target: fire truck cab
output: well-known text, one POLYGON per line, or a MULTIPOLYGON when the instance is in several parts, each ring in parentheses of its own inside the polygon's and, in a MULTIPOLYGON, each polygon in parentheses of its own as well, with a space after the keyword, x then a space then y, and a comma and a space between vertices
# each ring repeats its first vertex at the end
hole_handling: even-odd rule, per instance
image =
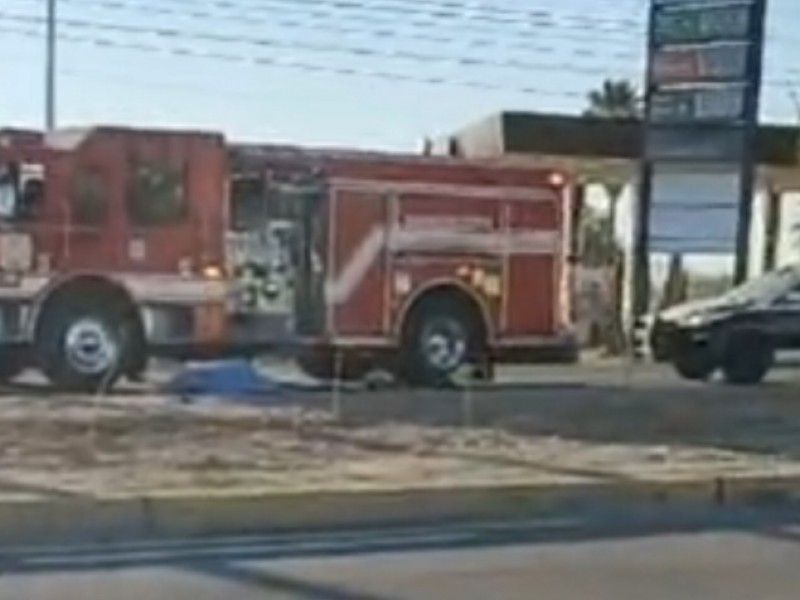
POLYGON ((69 389, 94 389, 100 385, 111 385, 120 374, 138 375, 145 369, 149 355, 205 344, 220 344, 224 341, 227 288, 223 276, 224 263, 225 195, 227 187, 226 150, 221 135, 108 128, 61 130, 45 137, 0 132, 0 372, 7 379, 31 364, 39 367, 57 386, 69 389))

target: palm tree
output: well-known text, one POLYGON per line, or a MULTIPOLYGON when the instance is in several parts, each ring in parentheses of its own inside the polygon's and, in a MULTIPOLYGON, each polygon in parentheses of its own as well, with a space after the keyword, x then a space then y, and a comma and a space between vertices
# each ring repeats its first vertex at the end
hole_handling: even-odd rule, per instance
MULTIPOLYGON (((612 119, 633 119, 641 117, 642 111, 642 103, 640 95, 634 84, 627 80, 606 79, 599 90, 593 90, 588 93, 589 106, 584 113, 585 116, 612 119)), ((613 229, 616 225, 618 204, 625 185, 614 181, 606 181, 604 186, 609 199, 609 212, 612 225, 611 235, 615 235, 613 229)))
MULTIPOLYGON (((588 101, 589 105, 583 115, 587 116, 610 119, 632 119, 640 117, 642 104, 638 91, 633 83, 624 79, 618 80, 606 79, 599 90, 593 90, 588 93, 588 101)), ((618 182, 606 182, 604 186, 609 197, 609 212, 612 225, 611 235, 615 235, 613 228, 616 224, 617 210, 618 203, 625 186, 618 182)))
POLYGON ((635 86, 628 80, 620 80, 606 79, 600 89, 590 91, 588 95, 589 106, 585 112, 585 116, 589 116, 616 119, 628 119, 640 117, 642 105, 640 96, 635 86))
MULTIPOLYGON (((619 120, 637 118, 641 116, 642 103, 636 86, 627 80, 606 79, 600 88, 587 93, 588 107, 583 114, 588 117, 619 120)), ((606 265, 613 269, 614 285, 614 306, 606 334, 606 342, 608 350, 615 354, 623 351, 625 344, 621 316, 621 311, 623 288, 623 258, 620 252, 612 252, 606 265)), ((607 247, 617 247, 615 232, 619 201, 625 186, 621 182, 608 181, 604 185, 609 198, 609 208, 608 221, 610 226, 605 229, 605 234, 609 237, 603 245, 607 247)))

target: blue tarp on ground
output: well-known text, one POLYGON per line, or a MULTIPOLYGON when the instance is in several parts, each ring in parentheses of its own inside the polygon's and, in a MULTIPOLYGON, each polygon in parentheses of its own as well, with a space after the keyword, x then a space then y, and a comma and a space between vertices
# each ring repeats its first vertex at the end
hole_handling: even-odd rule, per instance
POLYGON ((257 397, 263 398, 280 396, 291 391, 319 390, 320 386, 312 384, 306 384, 278 380, 257 370, 250 362, 243 360, 234 360, 193 367, 187 367, 165 384, 163 390, 168 393, 184 396, 257 397))

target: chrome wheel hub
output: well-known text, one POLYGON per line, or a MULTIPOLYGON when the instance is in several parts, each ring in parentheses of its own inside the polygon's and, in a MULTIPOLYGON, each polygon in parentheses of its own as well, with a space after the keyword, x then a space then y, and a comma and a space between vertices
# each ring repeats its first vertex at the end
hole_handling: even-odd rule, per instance
POLYGON ((65 353, 67 361, 72 368, 83 375, 99 375, 112 369, 118 359, 119 349, 117 341, 106 325, 98 320, 90 318, 86 318, 75 322, 69 328, 65 337, 65 353))
POLYGON ((452 372, 461 366, 464 362, 467 350, 467 341, 465 333, 459 324, 454 322, 440 322, 429 327, 423 338, 423 351, 427 361, 430 366, 441 372, 452 372))

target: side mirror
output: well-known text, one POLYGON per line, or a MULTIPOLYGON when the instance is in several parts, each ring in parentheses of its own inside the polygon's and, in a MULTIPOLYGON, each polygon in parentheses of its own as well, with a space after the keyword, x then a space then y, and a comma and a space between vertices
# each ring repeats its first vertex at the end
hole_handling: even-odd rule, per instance
POLYGON ((20 195, 19 185, 20 181, 19 166, 14 163, 9 163, 5 164, 0 164, 0 217, 7 218, 13 218, 19 205, 20 195))
POLYGON ((44 201, 45 191, 44 182, 39 179, 31 179, 26 181, 22 189, 21 197, 18 199, 19 215, 21 219, 32 219, 37 215, 44 201))

